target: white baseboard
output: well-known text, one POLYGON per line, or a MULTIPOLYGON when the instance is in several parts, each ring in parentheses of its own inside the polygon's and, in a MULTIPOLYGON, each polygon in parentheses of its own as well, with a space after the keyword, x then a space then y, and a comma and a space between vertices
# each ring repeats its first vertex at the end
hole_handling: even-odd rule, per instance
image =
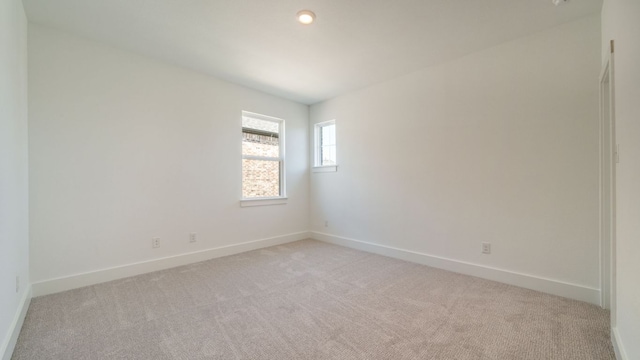
POLYGON ((51 294, 82 287, 156 271, 230 255, 305 239, 310 238, 310 232, 301 232, 230 245, 183 254, 109 268, 36 282, 32 284, 34 297, 51 294))
POLYGON ((620 339, 617 327, 612 327, 611 330, 611 340, 615 353, 616 359, 619 360, 628 360, 629 358, 627 355, 623 345, 620 339))
POLYGON ((312 231, 311 238, 322 241, 395 258, 426 265, 454 272, 478 277, 551 294, 599 305, 601 300, 600 295, 600 290, 583 286, 516 272, 466 262, 383 245, 312 231))
POLYGON ((11 358, 26 316, 32 296, 32 288, 28 287, 21 300, 20 305, 8 330, 7 335, 0 346, 0 358, 3 360, 10 360, 11 358))

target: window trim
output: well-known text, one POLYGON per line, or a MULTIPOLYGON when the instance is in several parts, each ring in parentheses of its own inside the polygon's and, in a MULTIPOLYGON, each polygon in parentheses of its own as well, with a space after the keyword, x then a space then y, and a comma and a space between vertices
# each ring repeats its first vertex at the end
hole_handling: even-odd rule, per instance
POLYGON ((327 165, 323 166, 315 166, 312 168, 312 172, 316 173, 333 172, 337 172, 337 165, 327 165))
POLYGON ((240 200, 240 206, 243 207, 266 206, 269 205, 282 205, 287 204, 288 197, 265 197, 261 198, 246 198, 240 200))
POLYGON ((337 160, 337 125, 336 128, 336 142, 335 146, 336 156, 336 164, 330 165, 318 165, 322 163, 320 158, 321 154, 321 149, 322 145, 320 139, 320 130, 324 127, 332 125, 336 126, 336 120, 334 119, 314 124, 314 144, 313 165, 312 170, 314 173, 319 172, 336 172, 338 167, 337 160))
POLYGON ((287 199, 286 186, 286 181, 285 136, 285 120, 278 118, 248 111, 242 111, 242 114, 240 123, 241 129, 240 128, 241 139, 240 143, 241 159, 273 161, 278 161, 280 164, 279 169, 280 191, 280 195, 275 197, 264 197, 246 198, 243 194, 243 185, 244 179, 242 167, 242 161, 240 169, 240 206, 243 207, 251 206, 272 205, 286 204, 287 199), (242 122, 243 118, 250 118, 264 121, 275 122, 279 124, 278 138, 279 146, 279 157, 271 157, 251 155, 244 155, 242 152, 242 135, 243 131, 242 122))

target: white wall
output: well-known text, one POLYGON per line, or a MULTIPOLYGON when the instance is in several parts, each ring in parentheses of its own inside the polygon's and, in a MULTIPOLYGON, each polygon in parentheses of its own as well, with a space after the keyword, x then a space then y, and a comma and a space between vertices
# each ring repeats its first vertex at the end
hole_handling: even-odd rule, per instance
POLYGON ((617 272, 617 316, 615 320, 614 335, 624 359, 640 359, 640 282, 640 200, 640 126, 640 3, 636 0, 605 0, 602 15, 602 47, 604 55, 608 49, 609 40, 615 40, 614 70, 616 139, 620 147, 620 162, 617 166, 616 190, 617 272))
POLYGON ((29 291, 28 216, 28 161, 27 114, 27 22, 20 0, 0 0, 0 7, 0 357, 9 356, 15 340, 12 336, 15 328, 19 331, 20 310, 24 303, 29 291), (20 277, 22 285, 20 290, 16 293, 16 276, 20 277))
POLYGON ((34 283, 143 261, 306 231, 308 226, 308 107, 187 70, 29 23, 29 129, 30 171, 31 278, 34 283), (287 175, 288 205, 241 208, 239 202, 241 191, 241 113, 242 109, 286 119, 287 175), (161 248, 151 249, 151 237, 161 237, 161 248), (190 232, 198 233, 198 243, 189 244, 187 237, 190 232))
POLYGON ((598 189, 598 76, 600 68, 600 25, 598 17, 589 17, 355 92, 311 106, 311 124, 335 118, 337 127, 339 169, 334 173, 313 173, 311 179, 311 225, 312 231, 499 269, 575 285, 589 294, 589 299, 597 299, 599 284, 598 189), (481 242, 492 243, 492 255, 481 255, 481 242))

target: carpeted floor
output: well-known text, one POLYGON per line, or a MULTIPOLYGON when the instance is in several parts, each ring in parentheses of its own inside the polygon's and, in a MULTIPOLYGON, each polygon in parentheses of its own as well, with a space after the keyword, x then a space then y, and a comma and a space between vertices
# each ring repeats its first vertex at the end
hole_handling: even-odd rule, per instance
POLYGON ((12 359, 263 359, 474 359, 615 359, 610 342, 608 312, 589 304, 311 240, 305 240, 33 299, 12 359))

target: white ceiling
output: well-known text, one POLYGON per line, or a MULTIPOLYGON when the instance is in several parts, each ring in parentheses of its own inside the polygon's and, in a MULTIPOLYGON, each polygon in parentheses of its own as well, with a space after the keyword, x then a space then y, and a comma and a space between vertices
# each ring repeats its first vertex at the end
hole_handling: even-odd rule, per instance
POLYGON ((259 90, 307 104, 312 104, 360 88, 561 24, 600 11, 603 0, 572 0, 556 8, 550 0, 23 0, 29 21, 76 33, 81 36, 154 57, 259 90), (301 9, 311 9, 318 16, 314 24, 307 26, 296 23, 295 14, 301 9))

